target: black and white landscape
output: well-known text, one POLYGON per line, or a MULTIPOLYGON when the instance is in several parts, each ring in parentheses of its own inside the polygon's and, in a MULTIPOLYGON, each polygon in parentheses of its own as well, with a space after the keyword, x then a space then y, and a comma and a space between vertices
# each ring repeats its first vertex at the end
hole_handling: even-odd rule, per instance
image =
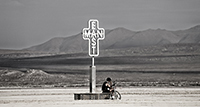
POLYGON ((200 107, 200 37, 200 0, 83 0, 0 0, 0 107, 70 107, 100 107, 104 106, 119 107, 200 107), (105 39, 99 41, 100 45, 99 57, 95 57, 96 75, 96 86, 95 95, 102 92, 101 87, 107 77, 111 77, 116 84, 116 89, 121 95, 121 100, 88 100, 80 101, 74 100, 74 93, 89 93, 89 74, 92 59, 88 54, 88 41, 83 39, 83 29, 93 25, 87 21, 91 19, 97 19, 99 22, 99 28, 105 28, 105 39))
MULTIPOLYGON (((198 25, 191 28, 184 30, 170 31, 162 29, 150 29, 143 31, 134 31, 123 28, 117 28, 110 30, 106 30, 106 39, 100 42, 100 56, 95 58, 95 64, 97 67, 97 86, 100 86, 102 82, 107 76, 111 76, 115 80, 122 86, 145 86, 168 87, 196 87, 200 86, 199 78, 200 72, 200 26, 198 25)), ((46 86, 51 87, 86 86, 89 86, 89 67, 91 64, 91 59, 88 55, 88 41, 83 40, 81 33, 68 37, 56 37, 44 43, 21 50, 0 50, 1 86, 15 86, 42 87, 46 86)))

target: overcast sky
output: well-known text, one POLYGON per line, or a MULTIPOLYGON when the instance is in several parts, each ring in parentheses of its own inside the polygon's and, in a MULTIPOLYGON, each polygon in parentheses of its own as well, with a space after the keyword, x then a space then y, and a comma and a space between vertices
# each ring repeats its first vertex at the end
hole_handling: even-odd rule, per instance
POLYGON ((145 30, 150 28, 153 29, 162 28, 160 29, 175 30, 183 30, 194 26, 200 24, 200 0, 0 0, 0 49, 20 49, 25 48, 45 42, 50 39, 54 37, 65 37, 69 36, 74 35, 81 32, 83 28, 88 27, 87 23, 89 19, 93 18, 98 19, 100 23, 100 27, 107 29, 111 29, 119 27, 123 27, 134 31, 145 30))

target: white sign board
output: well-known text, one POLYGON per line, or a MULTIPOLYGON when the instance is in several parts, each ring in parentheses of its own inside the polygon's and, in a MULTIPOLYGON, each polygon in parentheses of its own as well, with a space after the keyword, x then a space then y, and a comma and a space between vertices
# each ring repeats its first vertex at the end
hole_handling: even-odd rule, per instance
POLYGON ((105 30, 103 28, 99 28, 99 21, 95 19, 90 19, 88 23, 88 28, 84 28, 82 32, 82 35, 84 40, 88 40, 89 42, 89 54, 91 57, 98 56, 99 54, 99 40, 103 40, 105 37, 105 30))

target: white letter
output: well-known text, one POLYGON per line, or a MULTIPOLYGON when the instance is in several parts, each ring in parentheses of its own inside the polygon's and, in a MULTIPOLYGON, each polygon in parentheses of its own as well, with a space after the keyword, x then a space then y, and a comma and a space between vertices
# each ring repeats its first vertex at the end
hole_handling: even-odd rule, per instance
POLYGON ((101 30, 97 30, 97 34, 99 38, 103 38, 103 31, 101 30))
POLYGON ((93 21, 91 22, 92 26, 92 29, 96 29, 96 25, 95 21, 93 21))
POLYGON ((83 34, 83 38, 90 38, 90 33, 91 35, 90 30, 84 30, 83 34))

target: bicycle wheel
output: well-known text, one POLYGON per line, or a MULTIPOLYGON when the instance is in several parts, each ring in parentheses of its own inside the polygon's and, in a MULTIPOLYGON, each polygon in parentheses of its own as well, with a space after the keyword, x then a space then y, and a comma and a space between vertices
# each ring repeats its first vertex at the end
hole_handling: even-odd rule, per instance
POLYGON ((121 100, 121 94, 117 91, 115 91, 114 95, 115 99, 117 99, 121 100))

